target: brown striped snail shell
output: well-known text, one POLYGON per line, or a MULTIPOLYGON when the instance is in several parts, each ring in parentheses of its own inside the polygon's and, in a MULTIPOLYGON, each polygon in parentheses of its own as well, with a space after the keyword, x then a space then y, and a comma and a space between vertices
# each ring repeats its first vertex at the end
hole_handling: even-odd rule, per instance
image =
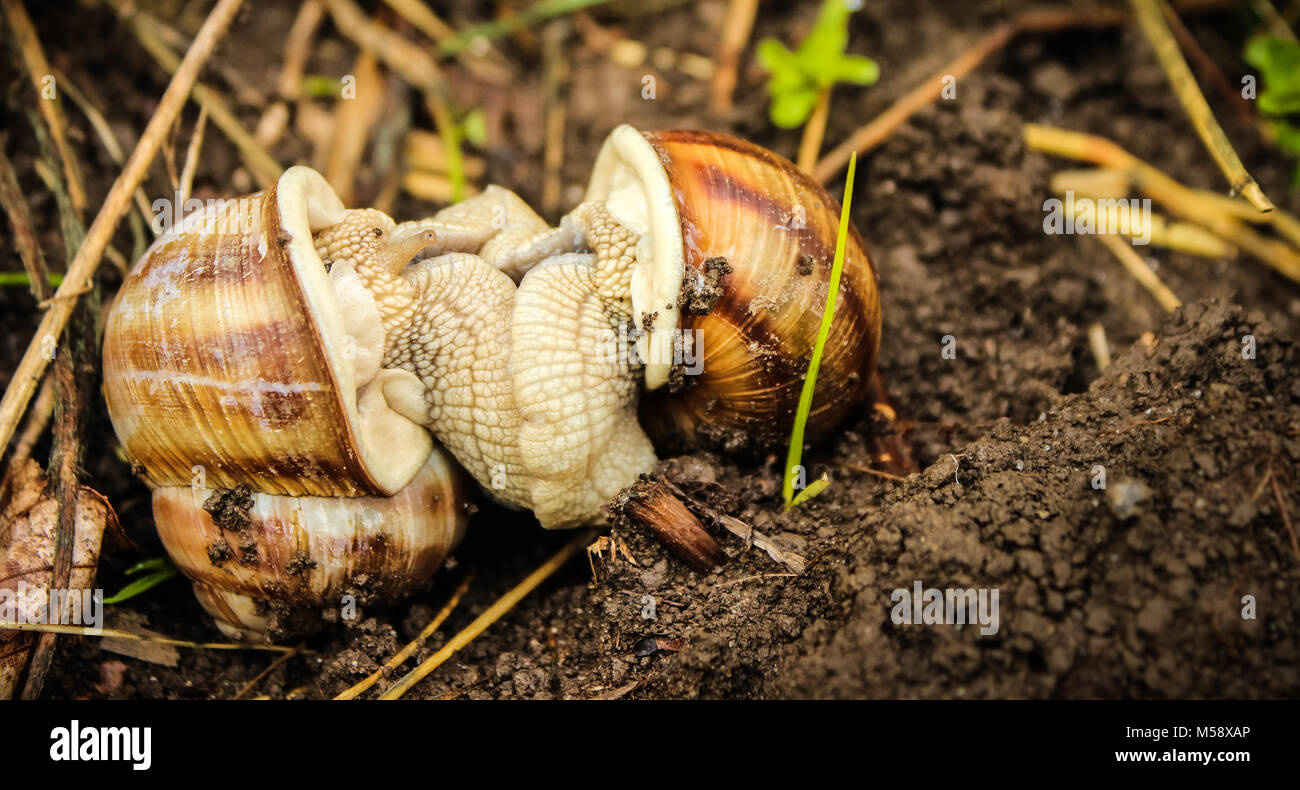
POLYGON ((381 368, 384 336, 376 306, 339 266, 328 272, 313 246, 313 234, 340 221, 345 208, 321 176, 308 168, 292 167, 266 192, 208 207, 157 239, 125 280, 108 317, 104 346, 104 391, 117 437, 152 491, 155 517, 163 544, 224 632, 236 637, 264 637, 271 608, 315 609, 340 606, 341 596, 355 593, 359 602, 395 598, 425 583, 455 545, 465 526, 464 492, 458 471, 409 413, 424 391, 413 374, 381 368))
MULTIPOLYGON (((635 322, 650 332, 638 342, 649 393, 641 402, 639 419, 659 447, 718 446, 728 450, 769 448, 787 441, 826 302, 841 208, 826 191, 789 161, 756 145, 722 134, 693 131, 641 132, 623 125, 608 137, 598 156, 585 199, 603 202, 617 220, 644 233, 641 257, 655 263, 632 274, 632 306, 635 322), (698 372, 678 375, 690 358, 703 364, 698 372)), ((864 400, 879 347, 881 316, 876 275, 857 229, 850 227, 836 306, 821 365, 806 436, 813 442, 841 423, 864 400)))

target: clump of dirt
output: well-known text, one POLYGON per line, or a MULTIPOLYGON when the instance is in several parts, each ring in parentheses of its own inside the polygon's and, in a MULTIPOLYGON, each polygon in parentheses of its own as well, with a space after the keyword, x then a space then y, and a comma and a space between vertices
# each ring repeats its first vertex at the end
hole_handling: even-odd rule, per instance
POLYGON ((705 315, 710 314, 725 291, 721 283, 722 278, 732 273, 733 269, 725 257, 718 256, 709 258, 704 261, 702 271, 689 266, 685 268, 683 286, 678 299, 678 307, 693 315, 705 315))
POLYGON ((239 554, 238 559, 241 564, 251 564, 257 562, 257 539, 250 533, 251 521, 250 512, 253 505, 251 490, 247 484, 242 483, 234 487, 216 490, 203 502, 203 509, 208 512, 221 537, 208 547, 208 558, 214 566, 219 566, 234 556, 234 550, 225 537, 225 531, 231 531, 237 534, 239 554))
POLYGON ((1022 426, 1003 419, 988 434, 886 494, 880 506, 846 529, 834 514, 844 503, 816 503, 809 509, 820 538, 819 577, 836 592, 804 606, 831 608, 838 616, 820 617, 776 649, 767 636, 782 642, 776 613, 800 600, 783 595, 761 627, 712 634, 714 623, 702 624, 682 654, 664 663, 649 691, 674 696, 762 696, 979 697, 1284 696, 1293 694, 1300 677, 1295 638, 1300 621, 1300 559, 1270 486, 1275 479, 1290 491, 1300 462, 1300 384, 1292 373, 1300 354, 1256 315, 1214 301, 1185 307, 1171 318, 1151 349, 1139 344, 1130 349, 1085 393, 1055 398, 1040 418, 1022 426), (890 592, 919 581, 928 586, 1001 590, 1001 628, 995 636, 980 636, 976 628, 894 625, 890 592), (1146 500, 1118 508, 1107 493, 1136 484, 1148 491, 1146 500), (1244 360, 1241 339, 1247 335, 1266 351, 1244 360))

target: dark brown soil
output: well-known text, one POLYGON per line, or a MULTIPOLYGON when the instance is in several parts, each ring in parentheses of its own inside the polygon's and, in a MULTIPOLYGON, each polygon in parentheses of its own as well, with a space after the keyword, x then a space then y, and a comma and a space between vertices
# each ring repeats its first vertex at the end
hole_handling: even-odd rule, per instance
MULTIPOLYGON (((1151 249, 1160 276, 1186 305, 1168 317, 1095 239, 1044 235, 1042 206, 1051 173, 1077 165, 1025 152, 1020 127, 1032 120, 1107 136, 1187 184, 1222 191, 1224 180, 1194 134, 1141 34, 1119 28, 1020 38, 958 85, 958 97, 926 109, 860 162, 853 214, 880 274, 884 321, 880 368, 924 470, 900 483, 869 474, 869 416, 804 455, 811 479, 829 471, 833 485, 803 507, 781 513, 777 456, 741 464, 706 453, 667 459, 662 470, 700 503, 739 518, 810 561, 798 577, 721 529, 714 532, 730 559, 717 573, 694 573, 645 535, 615 528, 611 536, 630 553, 572 562, 409 694, 420 698, 941 697, 1294 697, 1300 687, 1300 555, 1284 516, 1300 521, 1299 287, 1251 258, 1208 260, 1151 249), (924 586, 998 589, 1001 629, 893 624, 891 591, 924 586), (1085 330, 1102 323, 1117 357, 1103 375, 1092 358, 1085 330), (955 360, 940 354, 947 334, 957 343, 955 360), (1247 595, 1254 597, 1257 619, 1242 619, 1247 595), (1255 359, 1242 357, 1246 335, 1254 337, 1255 359)), ((470 568, 477 576, 458 609, 419 655, 425 658, 569 539, 484 503, 452 565, 410 602, 329 627, 304 643, 316 654, 284 662, 251 692, 272 696, 331 697, 370 673, 432 619, 470 568)), ((770 126, 760 71, 742 71, 734 118, 708 114, 708 85, 678 71, 617 67, 579 31, 566 44, 571 66, 563 206, 578 198, 599 142, 613 125, 724 130, 793 157, 799 137, 770 126), (642 75, 657 76, 657 100, 641 100, 642 75)), ((826 140, 837 143, 1022 4, 874 0, 853 18, 851 49, 880 61, 878 86, 836 90, 826 140)), ((47 697, 230 698, 275 660, 265 653, 184 650, 173 668, 109 653, 95 640, 64 639, 46 690, 47 697)), ((134 140, 166 83, 128 34, 104 11, 86 12, 76 32, 33 7, 39 32, 56 65, 103 98, 109 121, 134 140)), ((532 39, 506 39, 519 79, 505 87, 486 86, 448 65, 460 106, 508 107, 489 151, 487 177, 539 203, 542 179, 541 66, 532 39)), ((109 545, 99 577, 104 588, 119 589, 126 566, 159 552, 145 490, 120 461, 101 403, 88 430, 87 482, 110 497, 138 551, 109 545)), ((709 54, 724 4, 715 0, 636 15, 624 3, 590 17, 654 48, 709 54)), ((271 94, 290 7, 246 9, 217 56, 271 94)), ((29 85, 6 70, 5 127, 51 261, 61 261, 53 199, 32 175, 29 85)), ((1207 84, 1211 102, 1248 167, 1275 202, 1300 212, 1300 193, 1288 184, 1292 163, 1267 146, 1207 84)), ((181 638, 210 639, 216 634, 180 580, 122 606, 147 617, 150 628, 181 638)), ((1248 12, 1187 15, 1193 33, 1235 85, 1248 12)), ((38 318, 28 294, 0 288, 0 384, 21 353, 38 318)), ((201 196, 236 194, 238 158, 211 128, 197 182, 201 196)), ((784 10, 766 2, 754 33, 793 41, 816 15, 815 1, 784 10)), ((116 173, 78 114, 68 112, 96 200, 116 173)), ((354 53, 325 25, 308 73, 346 74, 354 53)), ((306 143, 290 138, 274 152, 285 163, 307 156, 306 143)), ((396 207, 403 220, 432 209, 406 197, 396 207)), ((454 24, 490 15, 486 7, 446 14, 454 24)), ((150 195, 168 191, 160 166, 147 184, 150 195)), ((0 243, 6 270, 19 268, 7 236, 0 243)))

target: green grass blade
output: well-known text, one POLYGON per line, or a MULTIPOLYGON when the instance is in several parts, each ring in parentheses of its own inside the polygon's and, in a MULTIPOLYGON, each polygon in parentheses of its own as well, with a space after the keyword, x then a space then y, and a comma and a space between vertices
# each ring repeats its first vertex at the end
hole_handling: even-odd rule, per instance
POLYGON ((103 600, 103 604, 116 604, 137 596, 173 577, 178 575, 179 571, 174 567, 170 567, 145 576, 132 582, 114 595, 103 600))
MULTIPOLYGON (((28 276, 25 272, 0 272, 0 287, 25 287, 30 285, 30 280, 28 276)), ((50 273, 49 278, 50 284, 56 288, 62 283, 63 275, 58 273, 50 273)))
POLYGON ((157 571, 175 567, 169 557, 165 555, 156 557, 144 560, 132 566, 125 571, 125 575, 132 576, 147 571, 157 571))
MULTIPOLYGON (((794 468, 800 465, 805 431, 823 351, 828 338, 836 303, 846 247, 850 209, 856 164, 856 152, 850 159, 833 263, 826 302, 819 331, 809 364, 795 417, 783 483, 783 496, 786 511, 798 503, 794 498, 794 468)), ((825 484, 815 492, 797 501, 804 501, 824 489, 825 484)))
POLYGON ((453 55, 470 48, 477 39, 490 40, 556 17, 575 13, 581 10, 608 2, 610 0, 540 0, 520 12, 467 28, 444 40, 438 45, 437 54, 442 57, 453 55))
POLYGON ((824 474, 822 477, 812 482, 796 494, 790 503, 789 508, 796 507, 806 501, 818 495, 830 485, 830 481, 828 476, 824 474))

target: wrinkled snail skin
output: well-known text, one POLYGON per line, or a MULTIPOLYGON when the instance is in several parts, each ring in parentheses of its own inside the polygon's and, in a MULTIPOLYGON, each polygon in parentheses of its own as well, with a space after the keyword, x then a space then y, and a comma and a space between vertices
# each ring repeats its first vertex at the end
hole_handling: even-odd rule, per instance
MULTIPOLYGON (((519 212, 513 195, 503 191, 457 210, 463 238, 481 243, 497 265, 466 254, 437 257, 405 269, 400 278, 415 287, 415 331, 387 361, 415 374, 426 386, 427 425, 490 494, 506 504, 531 510, 546 529, 604 523, 606 504, 657 462, 651 434, 664 446, 712 442, 728 449, 769 447, 787 439, 827 295, 838 224, 838 204, 783 158, 733 138, 698 132, 645 133, 623 125, 611 134, 598 157, 585 200, 550 231, 529 210, 507 231, 486 217, 495 200, 497 217, 519 212), (680 337, 703 362, 703 371, 685 371, 672 355, 680 337), (649 435, 637 418, 640 387, 653 391, 640 411, 649 435)), ((862 401, 878 347, 881 318, 875 276, 856 231, 851 236, 808 434, 812 441, 828 432, 862 401)))
MULTIPOLYGON (((392 309, 353 265, 326 267, 315 250, 313 236, 343 222, 349 215, 319 173, 294 166, 265 192, 208 208, 159 238, 127 277, 108 316, 104 348, 104 391, 114 428, 126 453, 153 491, 155 519, 165 546, 224 632, 240 638, 264 639, 270 601, 292 608, 337 608, 344 593, 354 593, 358 602, 396 598, 424 584, 462 535, 467 518, 461 474, 411 415, 424 400, 424 385, 408 371, 383 367, 392 309), (246 512, 218 529, 204 505, 245 486, 251 494, 246 512)), ((380 267, 431 243, 426 230, 414 229, 373 248, 380 267)))

